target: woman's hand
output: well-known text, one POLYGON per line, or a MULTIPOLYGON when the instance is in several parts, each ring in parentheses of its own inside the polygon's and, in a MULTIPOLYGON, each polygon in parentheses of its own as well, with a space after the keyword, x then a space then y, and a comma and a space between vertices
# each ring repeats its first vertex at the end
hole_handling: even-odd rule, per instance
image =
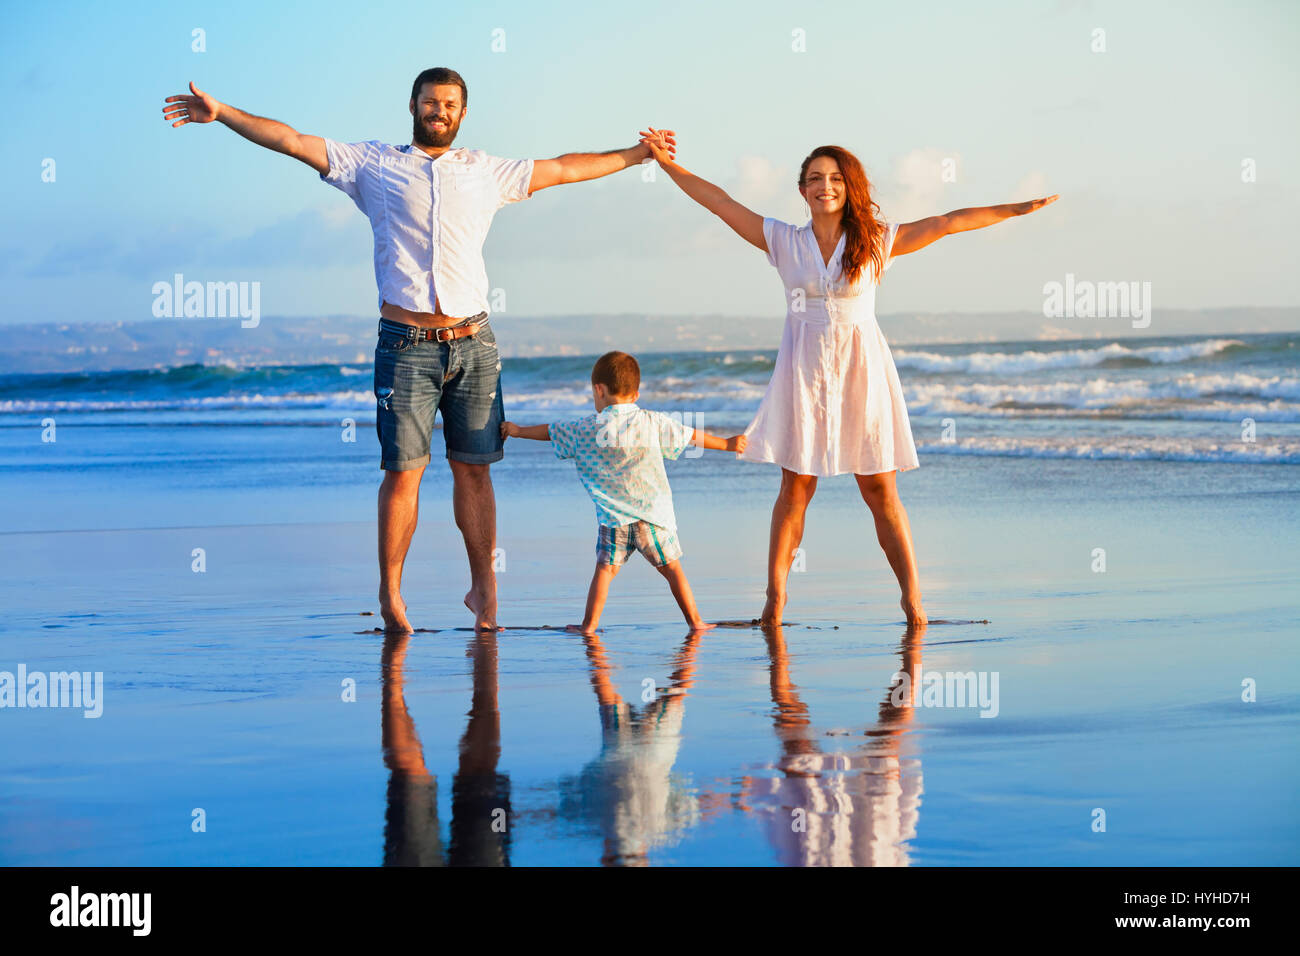
POLYGON ((676 146, 675 133, 671 130, 657 130, 650 126, 647 130, 640 132, 641 143, 649 149, 651 157, 661 163, 672 161, 675 156, 676 146))
POLYGON ((1053 194, 1052 196, 1015 204, 1010 204, 1014 215, 1023 215, 1037 210, 1055 201, 1059 198, 1059 194, 1053 194))

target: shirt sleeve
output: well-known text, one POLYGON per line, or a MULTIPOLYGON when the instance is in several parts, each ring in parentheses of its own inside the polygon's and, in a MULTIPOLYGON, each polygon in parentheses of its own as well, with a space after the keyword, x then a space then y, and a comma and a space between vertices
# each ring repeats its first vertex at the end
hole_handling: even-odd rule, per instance
POLYGON ((785 251, 788 245, 788 237, 791 226, 784 222, 767 216, 763 221, 763 230, 765 242, 767 246, 767 257, 770 264, 777 268, 785 259, 785 251))
POLYGON ((572 459, 576 454, 576 440, 578 428, 578 422, 558 422, 547 425, 553 450, 556 458, 563 460, 572 459))
POLYGON ((675 461, 690 445, 695 429, 685 424, 680 416, 661 413, 654 413, 659 426, 660 444, 663 457, 675 461))
POLYGON ((493 156, 486 157, 488 174, 495 184, 501 206, 529 198, 529 187, 533 173, 534 159, 505 159, 493 156))
POLYGON ((894 259, 892 252, 894 242, 900 223, 895 222, 888 223, 885 236, 884 257, 884 270, 887 271, 891 266, 894 259))
POLYGON ((377 151, 377 144, 373 142, 343 143, 324 138, 329 166, 328 171, 320 176, 320 180, 337 188, 349 196, 359 208, 365 211, 359 183, 362 171, 375 162, 377 151))

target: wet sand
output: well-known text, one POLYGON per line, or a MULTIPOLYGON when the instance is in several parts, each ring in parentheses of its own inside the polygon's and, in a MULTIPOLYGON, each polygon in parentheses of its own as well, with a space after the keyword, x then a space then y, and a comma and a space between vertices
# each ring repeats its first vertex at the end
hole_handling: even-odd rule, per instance
POLYGON ((0 625, 0 670, 104 672, 103 716, 89 720, 73 708, 6 709, 0 768, 0 861, 9 864, 529 864, 590 865, 1295 864, 1300 840, 1294 813, 1300 665, 1294 655, 1300 467, 934 458, 900 479, 923 571, 931 627, 918 637, 903 628, 895 586, 850 478, 824 482, 809 514, 804 572, 793 575, 787 628, 769 635, 745 623, 759 612, 773 472, 718 456, 672 464, 685 565, 705 618, 729 625, 689 638, 664 584, 648 565, 634 564, 617 579, 596 640, 562 631, 579 617, 594 555, 594 516, 576 478, 527 442, 495 470, 505 562, 499 635, 475 636, 460 601, 467 583, 442 463, 430 471, 405 587, 415 636, 385 640, 375 628, 373 490, 379 474, 368 458, 317 468, 299 485, 273 461, 320 458, 307 428, 287 437, 250 429, 245 442, 266 448, 216 465, 95 468, 98 430, 77 473, 11 468, 2 475, 7 614, 0 625), (924 700, 932 675, 974 675, 975 701, 924 700), (192 571, 193 549, 203 548, 206 571, 192 571), (1094 548, 1106 549, 1106 571, 1094 571, 1094 548), (1254 680, 1257 699, 1243 702, 1243 681, 1254 680))

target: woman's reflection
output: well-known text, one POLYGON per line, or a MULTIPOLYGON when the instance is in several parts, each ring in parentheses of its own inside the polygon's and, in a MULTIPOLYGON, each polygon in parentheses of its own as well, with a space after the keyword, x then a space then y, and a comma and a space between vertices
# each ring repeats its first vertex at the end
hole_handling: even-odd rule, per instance
POLYGON ((915 837, 922 787, 920 759, 900 755, 900 743, 913 716, 914 678, 921 661, 921 632, 909 630, 901 645, 902 671, 908 674, 905 691, 891 686, 880 705, 878 721, 866 732, 866 742, 848 753, 823 751, 822 740, 837 740, 815 734, 807 708, 790 679, 790 666, 783 629, 777 626, 766 631, 774 725, 782 751, 773 776, 742 778, 740 809, 763 816, 765 828, 782 864, 790 866, 908 866, 907 841, 915 837))

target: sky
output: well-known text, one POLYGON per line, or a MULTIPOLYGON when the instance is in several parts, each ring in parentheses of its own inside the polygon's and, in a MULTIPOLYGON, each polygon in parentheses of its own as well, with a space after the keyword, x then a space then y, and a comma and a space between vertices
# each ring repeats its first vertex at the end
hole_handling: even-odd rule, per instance
MULTIPOLYGON (((348 199, 293 159, 254 146, 219 124, 171 128, 161 117, 163 99, 195 83, 224 102, 336 140, 410 142, 409 90, 421 68, 449 65, 467 78, 470 108, 456 143, 512 158, 631 147, 646 124, 677 131, 680 162, 760 213, 801 224, 808 216, 793 184, 801 159, 818 144, 842 144, 862 159, 884 218, 904 222, 964 207, 1062 194, 1050 208, 981 231, 952 236, 894 263, 877 298, 878 313, 1042 310, 1044 283, 1075 280, 1149 282, 1157 309, 1297 305, 1293 229, 1300 216, 1299 150, 1300 4, 1293 2, 1000 2, 472 3, 223 3, 15 4, 6 0, 0 34, 0 102, 7 127, 0 150, 4 229, 0 233, 0 322, 149 319, 158 280, 257 281, 263 315, 375 315, 370 225, 348 199)), ((765 259, 660 174, 648 183, 635 168, 598 181, 556 187, 499 210, 485 249, 489 278, 511 314, 779 315, 785 310, 781 282, 765 259)))

